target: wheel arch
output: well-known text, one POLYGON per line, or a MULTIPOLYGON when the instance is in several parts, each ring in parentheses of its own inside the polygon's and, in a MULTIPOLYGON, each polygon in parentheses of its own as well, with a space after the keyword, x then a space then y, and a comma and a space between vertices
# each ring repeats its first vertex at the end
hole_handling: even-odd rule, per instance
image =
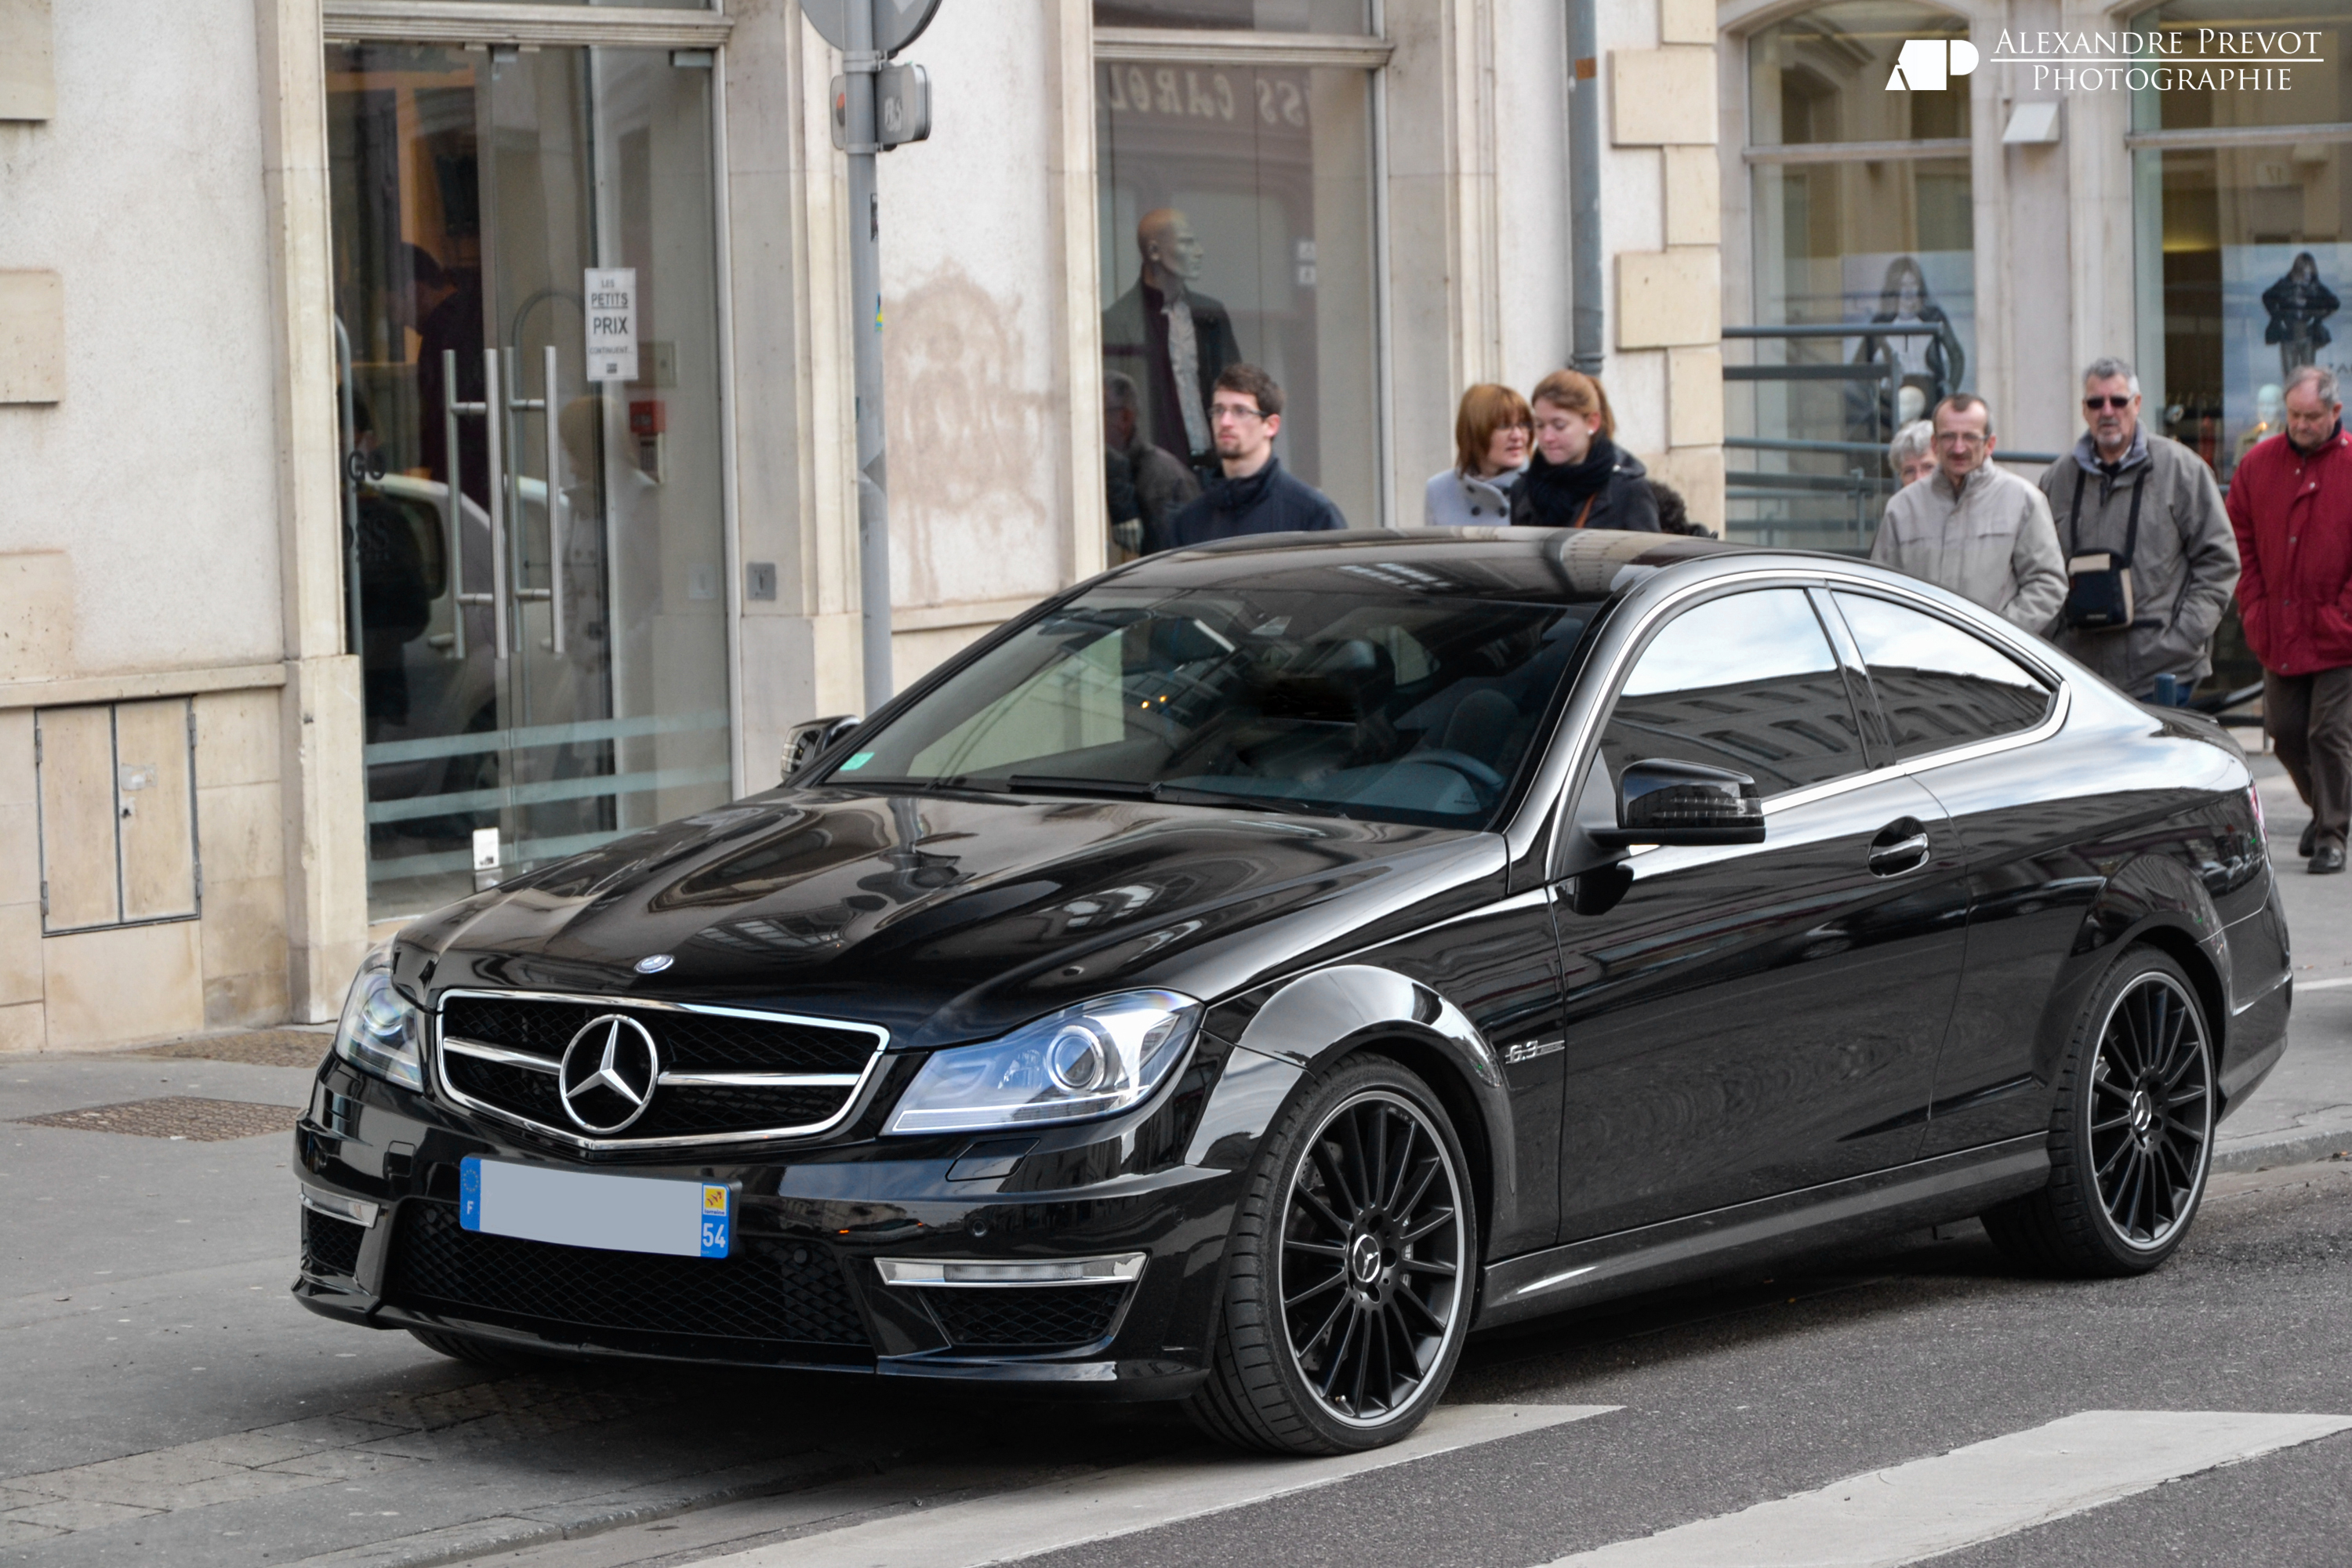
POLYGON ((1340 964, 1302 975, 1276 986, 1237 1034, 1240 1047, 1296 1064, 1302 1071, 1285 1105, 1316 1078, 1347 1058, 1365 1054, 1385 1055, 1418 1075, 1437 1097, 1464 1146, 1480 1227, 1480 1249, 1515 1217, 1517 1154, 1507 1083, 1496 1053, 1461 1010, 1433 987, 1391 969, 1367 964, 1340 964))
POLYGON ((2141 853, 2110 875, 2084 917, 2071 952, 2078 968, 2073 984, 2060 986, 2053 997, 2052 1015, 2061 1033, 2071 1020, 2080 993, 2104 975, 2117 956, 2136 943, 2152 946, 2172 957, 2188 976, 2204 1010, 2217 1069, 2227 1058, 2232 1008, 2226 930, 2209 892, 2196 874, 2176 858, 2162 853, 2141 853))

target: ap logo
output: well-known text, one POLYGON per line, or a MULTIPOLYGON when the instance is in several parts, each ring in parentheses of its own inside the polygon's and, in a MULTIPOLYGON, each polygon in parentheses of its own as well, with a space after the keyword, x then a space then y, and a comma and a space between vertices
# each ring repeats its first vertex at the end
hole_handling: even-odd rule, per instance
POLYGON ((1979 61, 1979 50, 1968 40, 1911 39, 1905 42, 1887 85, 1887 90, 1944 90, 1948 85, 1948 78, 1970 75, 1979 61))

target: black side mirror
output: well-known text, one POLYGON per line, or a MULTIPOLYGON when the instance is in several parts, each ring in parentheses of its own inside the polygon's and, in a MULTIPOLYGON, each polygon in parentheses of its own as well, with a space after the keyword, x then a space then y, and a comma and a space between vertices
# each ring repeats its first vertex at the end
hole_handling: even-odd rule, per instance
POLYGON ((1629 763, 1618 782, 1617 827, 1591 831, 1591 837, 1606 847, 1642 845, 1706 846, 1763 843, 1767 830, 1758 786, 1753 778, 1729 770, 1660 757, 1629 763))
POLYGON ((788 781, 808 762, 837 742, 856 728, 862 721, 859 715, 835 715, 797 724, 790 731, 781 759, 781 776, 788 781))

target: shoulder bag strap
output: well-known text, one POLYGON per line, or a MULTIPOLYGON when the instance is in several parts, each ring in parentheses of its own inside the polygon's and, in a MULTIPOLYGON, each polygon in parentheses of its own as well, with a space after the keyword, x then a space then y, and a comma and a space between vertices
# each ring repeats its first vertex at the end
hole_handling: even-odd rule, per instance
POLYGON ((1596 500, 1599 491, 1589 497, 1580 510, 1570 527, 1577 529, 1585 528, 1587 521, 1596 500))
POLYGON ((2076 469, 2076 479, 2070 512, 2068 537, 2070 557, 2079 553, 2079 518, 2086 476, 2079 463, 2076 469))
POLYGON ((2136 552, 2137 535, 2139 521, 2142 495, 2147 477, 2153 466, 2152 462, 2142 469, 2135 484, 2129 510, 2124 563, 2127 566, 2133 563, 2136 552))

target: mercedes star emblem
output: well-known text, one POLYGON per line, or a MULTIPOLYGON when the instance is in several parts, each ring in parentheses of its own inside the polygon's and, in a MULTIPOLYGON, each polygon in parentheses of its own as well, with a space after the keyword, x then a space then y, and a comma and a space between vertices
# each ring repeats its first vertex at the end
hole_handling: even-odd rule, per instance
POLYGON ((654 974, 668 969, 675 962, 674 955, 667 953, 656 953, 641 958, 635 964, 635 971, 642 974, 654 974))
POLYGON ((638 1021, 621 1015, 604 1015, 591 1020, 572 1037, 559 1066, 559 1088, 565 1112, 577 1126, 593 1134, 606 1135, 622 1131, 644 1114, 659 1077, 658 1056, 650 1033, 638 1021))

